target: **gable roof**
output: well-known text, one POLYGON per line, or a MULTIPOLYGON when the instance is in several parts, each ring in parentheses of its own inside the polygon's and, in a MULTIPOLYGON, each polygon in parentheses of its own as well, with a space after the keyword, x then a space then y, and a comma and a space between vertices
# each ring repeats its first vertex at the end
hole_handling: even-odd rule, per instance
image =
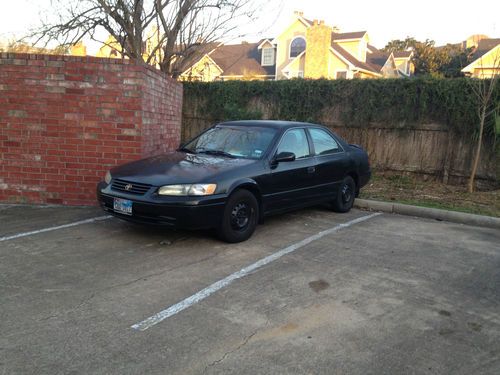
POLYGON ((225 76, 231 75, 238 76, 242 76, 246 74, 265 75, 270 75, 271 76, 275 74, 275 66, 262 66, 260 63, 261 58, 260 57, 261 53, 258 47, 261 43, 261 41, 254 43, 245 43, 233 45, 222 45, 212 51, 209 55, 214 61, 223 71, 222 75, 225 76))
POLYGON ((477 49, 473 56, 473 61, 468 65, 462 69, 462 72, 467 73, 471 73, 479 63, 479 68, 493 68, 498 69, 498 66, 493 66, 487 65, 483 66, 483 57, 495 51, 497 51, 494 60, 493 64, 496 65, 497 59, 500 55, 500 39, 485 39, 486 42, 481 44, 482 41, 480 41, 477 49))
POLYGON ((472 57, 473 60, 476 60, 483 56, 483 55, 487 53, 499 44, 500 44, 500 38, 495 38, 497 39, 483 39, 479 41, 478 46, 472 57))
POLYGON ((390 54, 384 52, 377 49, 375 49, 369 54, 367 54, 367 63, 379 72, 380 72, 386 63, 390 56, 390 54))
POLYGON ((313 21, 306 18, 302 16, 300 16, 301 19, 310 26, 313 25, 313 21))
POLYGON ((332 32, 332 42, 335 41, 347 40, 354 39, 359 39, 363 38, 367 31, 358 31, 356 32, 342 33, 338 33, 332 32))
POLYGON ((413 52, 411 51, 393 51, 394 58, 410 58, 412 56, 413 52))
POLYGON ((376 66, 374 66, 369 63, 365 63, 357 59, 353 56, 346 50, 337 43, 333 42, 331 48, 336 52, 345 60, 350 64, 356 68, 364 70, 373 73, 380 74, 380 69, 376 66))
POLYGON ((266 39, 262 39, 259 43, 258 47, 256 48, 260 49, 264 48, 263 47, 266 43, 271 45, 271 46, 275 47, 272 42, 272 39, 270 38, 264 38, 266 39))
MULTIPOLYGON (((201 60, 204 56, 208 54, 217 47, 221 43, 217 42, 206 43, 194 44, 187 49, 181 52, 181 59, 174 61, 174 70, 178 72, 184 72, 192 67, 201 60)), ((176 50, 180 50, 182 48, 180 46, 176 46, 176 50)))

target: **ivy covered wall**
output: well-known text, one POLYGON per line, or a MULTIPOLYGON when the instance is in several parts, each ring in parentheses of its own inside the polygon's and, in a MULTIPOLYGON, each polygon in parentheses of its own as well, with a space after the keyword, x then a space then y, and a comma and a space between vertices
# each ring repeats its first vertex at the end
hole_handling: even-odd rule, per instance
MULTIPOLYGON (((238 81, 184 84, 183 127, 183 139, 187 140, 214 123, 226 120, 255 119, 274 119, 322 123, 342 135, 351 143, 358 143, 367 148, 374 166, 378 168, 434 175, 460 183, 468 174, 478 127, 477 99, 473 93, 470 80, 465 78, 451 79, 421 79, 335 80, 238 81)), ((479 175, 482 179, 498 181, 498 138, 500 138, 500 122, 493 113, 488 119, 484 152, 479 175)), ((494 95, 492 105, 500 102, 500 84, 494 95)))

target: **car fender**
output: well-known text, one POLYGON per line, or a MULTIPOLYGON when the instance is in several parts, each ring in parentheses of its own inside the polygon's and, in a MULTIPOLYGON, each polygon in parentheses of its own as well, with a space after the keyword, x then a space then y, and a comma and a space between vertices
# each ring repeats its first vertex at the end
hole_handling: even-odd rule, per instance
POLYGON ((260 188, 255 180, 254 180, 250 178, 242 178, 233 182, 229 188, 228 189, 227 193, 228 195, 232 194, 235 190, 241 187, 250 186, 254 190, 258 191, 260 195, 261 191, 260 188))

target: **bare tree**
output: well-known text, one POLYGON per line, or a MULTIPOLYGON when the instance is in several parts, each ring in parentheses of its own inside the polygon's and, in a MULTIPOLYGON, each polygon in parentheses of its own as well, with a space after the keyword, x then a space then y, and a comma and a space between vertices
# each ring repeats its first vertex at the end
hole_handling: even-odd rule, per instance
POLYGON ((182 73, 183 62, 198 52, 198 47, 216 40, 225 39, 244 23, 253 21, 259 9, 263 9, 258 0, 251 1, 245 0, 52 0, 51 17, 27 37, 36 44, 45 44, 55 40, 61 45, 72 45, 87 37, 98 42, 105 43, 98 38, 99 30, 104 29, 116 41, 109 47, 117 49, 118 53, 128 58, 159 66, 161 70, 175 77, 182 73), (154 47, 146 49, 147 42, 154 47))
POLYGON ((500 109, 500 103, 494 97, 496 89, 500 76, 500 47, 496 47, 493 51, 481 57, 479 68, 479 73, 476 78, 472 78, 469 82, 477 102, 477 113, 479 121, 479 130, 476 147, 471 172, 468 183, 468 190, 471 194, 475 188, 475 180, 480 159, 482 145, 484 139, 485 127, 488 119, 497 115, 500 109), (487 63, 482 57, 488 58, 487 63))

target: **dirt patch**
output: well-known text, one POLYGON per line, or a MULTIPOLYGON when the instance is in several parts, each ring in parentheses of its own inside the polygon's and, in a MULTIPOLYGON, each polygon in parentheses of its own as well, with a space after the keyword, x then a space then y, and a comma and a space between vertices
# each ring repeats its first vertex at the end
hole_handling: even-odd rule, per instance
POLYGON ((468 193, 465 186, 458 186, 446 185, 437 181, 426 181, 412 176, 393 174, 374 173, 372 178, 368 185, 361 190, 360 198, 387 201, 391 201, 427 207, 445 209, 491 216, 500 217, 500 190, 486 191, 479 191, 472 193, 468 193))

